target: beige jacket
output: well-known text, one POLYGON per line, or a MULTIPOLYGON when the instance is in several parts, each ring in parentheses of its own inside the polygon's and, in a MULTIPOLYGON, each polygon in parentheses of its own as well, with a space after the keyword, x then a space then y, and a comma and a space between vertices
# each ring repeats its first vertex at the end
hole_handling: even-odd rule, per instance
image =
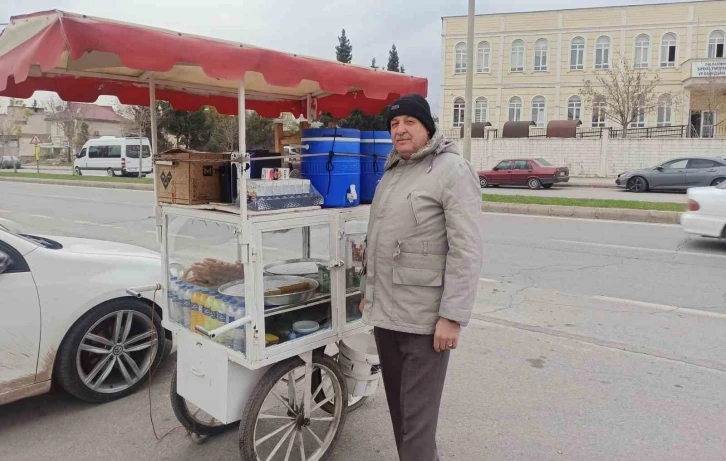
POLYGON ((459 322, 463 327, 468 323, 476 295, 483 255, 483 243, 480 230, 481 196, 477 173, 470 164, 459 155, 454 143, 445 140, 441 133, 436 133, 429 143, 407 161, 401 159, 395 150, 391 154, 384 174, 377 188, 370 212, 367 240, 365 276, 360 283, 366 300, 363 319, 366 324, 398 331, 420 334, 433 334, 438 319, 442 317, 459 322))

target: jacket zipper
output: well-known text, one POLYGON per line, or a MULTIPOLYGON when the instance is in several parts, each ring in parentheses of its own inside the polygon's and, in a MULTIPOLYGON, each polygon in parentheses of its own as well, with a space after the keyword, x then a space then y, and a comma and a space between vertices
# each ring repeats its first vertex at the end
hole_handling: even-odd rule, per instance
POLYGON ((419 221, 415 207, 413 201, 413 197, 411 192, 410 194, 409 192, 408 197, 410 204, 414 217, 414 219, 417 225, 420 224, 419 221))

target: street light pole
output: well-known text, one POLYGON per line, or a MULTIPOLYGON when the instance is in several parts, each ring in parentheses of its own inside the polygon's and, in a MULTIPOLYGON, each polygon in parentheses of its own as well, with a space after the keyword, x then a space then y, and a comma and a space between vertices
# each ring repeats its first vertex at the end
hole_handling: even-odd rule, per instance
POLYGON ((474 51, 474 34, 475 0, 468 0, 468 17, 467 40, 467 53, 465 99, 464 130, 464 140, 463 155, 466 160, 471 161, 471 129, 473 110, 472 102, 473 96, 473 75, 474 59, 473 55, 474 51))

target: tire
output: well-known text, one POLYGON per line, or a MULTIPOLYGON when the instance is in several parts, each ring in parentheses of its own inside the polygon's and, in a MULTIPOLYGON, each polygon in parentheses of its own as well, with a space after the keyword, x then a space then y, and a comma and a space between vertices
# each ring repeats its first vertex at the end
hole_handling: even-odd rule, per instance
POLYGON ((76 167, 74 170, 74 175, 78 176, 82 176, 82 173, 79 167, 76 167))
MULTIPOLYGON (((365 404, 368 397, 355 397, 349 394, 347 409, 348 414, 349 413, 356 410, 365 404)), ((313 373, 312 388, 315 389, 320 385, 321 379, 321 373, 317 372, 318 373, 313 373)), ((326 403, 322 405, 321 409, 330 414, 334 411, 334 406, 330 403, 326 403)), ((315 399, 318 404, 326 399, 324 392, 321 392, 315 399)), ((331 357, 337 363, 338 354, 336 354, 331 357)))
POLYGON ((722 183, 726 178, 717 178, 713 180, 710 185, 715 187, 722 183))
POLYGON ((541 186, 545 189, 549 189, 553 187, 553 184, 545 184, 541 186))
POLYGON ((527 181, 527 187, 530 189, 535 190, 539 189, 543 186, 542 185, 541 181, 537 178, 529 178, 527 181))
POLYGON ((115 177, 115 173, 112 168, 108 168, 106 174, 107 172, 107 177, 115 177))
POLYGON ((239 422, 224 424, 212 425, 196 417, 198 413, 192 414, 192 410, 188 407, 186 399, 185 399, 177 393, 177 374, 175 369, 172 378, 170 388, 170 396, 172 408, 175 415, 181 424, 191 433, 206 436, 210 436, 222 434, 239 425, 239 422))
POLYGON ((152 306, 142 301, 131 297, 112 300, 95 307, 86 313, 69 329, 58 350, 55 374, 59 384, 70 394, 84 401, 96 403, 113 401, 133 393, 146 383, 149 372, 154 372, 163 359, 166 347, 165 335, 161 325, 161 315, 154 313, 152 322, 152 306), (93 351, 79 349, 82 344, 93 351), (130 320, 131 324, 128 332, 124 331, 130 320), (117 333, 116 325, 120 322, 117 333))
POLYGON ((637 176, 632 178, 628 181, 627 186, 628 190, 632 192, 639 193, 645 192, 649 190, 649 186, 647 180, 641 176, 637 176))
POLYGON ((480 182, 480 186, 481 188, 485 188, 488 187, 488 181, 485 177, 481 177, 479 178, 480 182))
MULTIPOLYGON (((264 455, 258 457, 257 448, 263 446, 256 437, 258 418, 261 409, 268 397, 282 379, 304 366, 304 362, 298 357, 293 358, 280 362, 271 367, 255 387, 248 401, 242 416, 239 434, 239 446, 242 461, 255 461, 268 458, 264 455)), ((347 410, 347 399, 341 399, 336 404, 336 413, 332 418, 335 425, 333 435, 328 431, 321 440, 327 445, 321 448, 322 452, 304 456, 309 460, 324 461, 329 460, 344 426, 347 410)), ((338 392, 342 395, 348 395, 345 380, 336 362, 325 356, 313 355, 312 364, 314 368, 324 368, 326 372, 332 374, 338 382, 338 392)), ((294 424, 289 432, 283 432, 272 440, 284 441, 281 450, 288 448, 288 440, 282 438, 290 435, 294 436, 293 444, 297 445, 298 436, 305 433, 302 429, 309 428, 310 420, 306 424, 301 415, 297 415, 288 411, 287 415, 294 424)), ((286 419, 284 407, 281 415, 271 420, 286 419)), ((274 410, 266 406, 266 412, 270 413, 274 410)), ((311 447, 309 439, 305 446, 311 447)), ((318 418, 321 413, 316 413, 314 417, 318 418)), ((297 378, 293 375, 293 380, 297 382, 297 378)), ((297 446, 294 451, 299 454, 297 446)))

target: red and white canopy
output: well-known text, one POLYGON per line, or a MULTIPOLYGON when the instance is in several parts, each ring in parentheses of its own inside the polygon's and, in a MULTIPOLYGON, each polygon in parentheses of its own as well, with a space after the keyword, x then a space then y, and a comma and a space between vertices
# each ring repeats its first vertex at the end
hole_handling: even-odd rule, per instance
POLYGON ((402 74, 268 50, 252 46, 60 11, 47 11, 12 18, 0 37, 0 96, 28 99, 37 91, 54 91, 65 101, 94 102, 101 95, 117 96, 123 104, 149 105, 149 81, 153 77, 157 99, 170 102, 175 109, 193 111, 204 105, 214 106, 223 114, 238 113, 237 93, 240 82, 244 83, 247 109, 254 110, 264 117, 278 117, 281 112, 290 112, 297 116, 306 114, 307 97, 312 96, 318 113, 328 112, 337 117, 347 116, 353 108, 376 114, 398 96, 410 93, 427 94, 427 80, 402 74))

